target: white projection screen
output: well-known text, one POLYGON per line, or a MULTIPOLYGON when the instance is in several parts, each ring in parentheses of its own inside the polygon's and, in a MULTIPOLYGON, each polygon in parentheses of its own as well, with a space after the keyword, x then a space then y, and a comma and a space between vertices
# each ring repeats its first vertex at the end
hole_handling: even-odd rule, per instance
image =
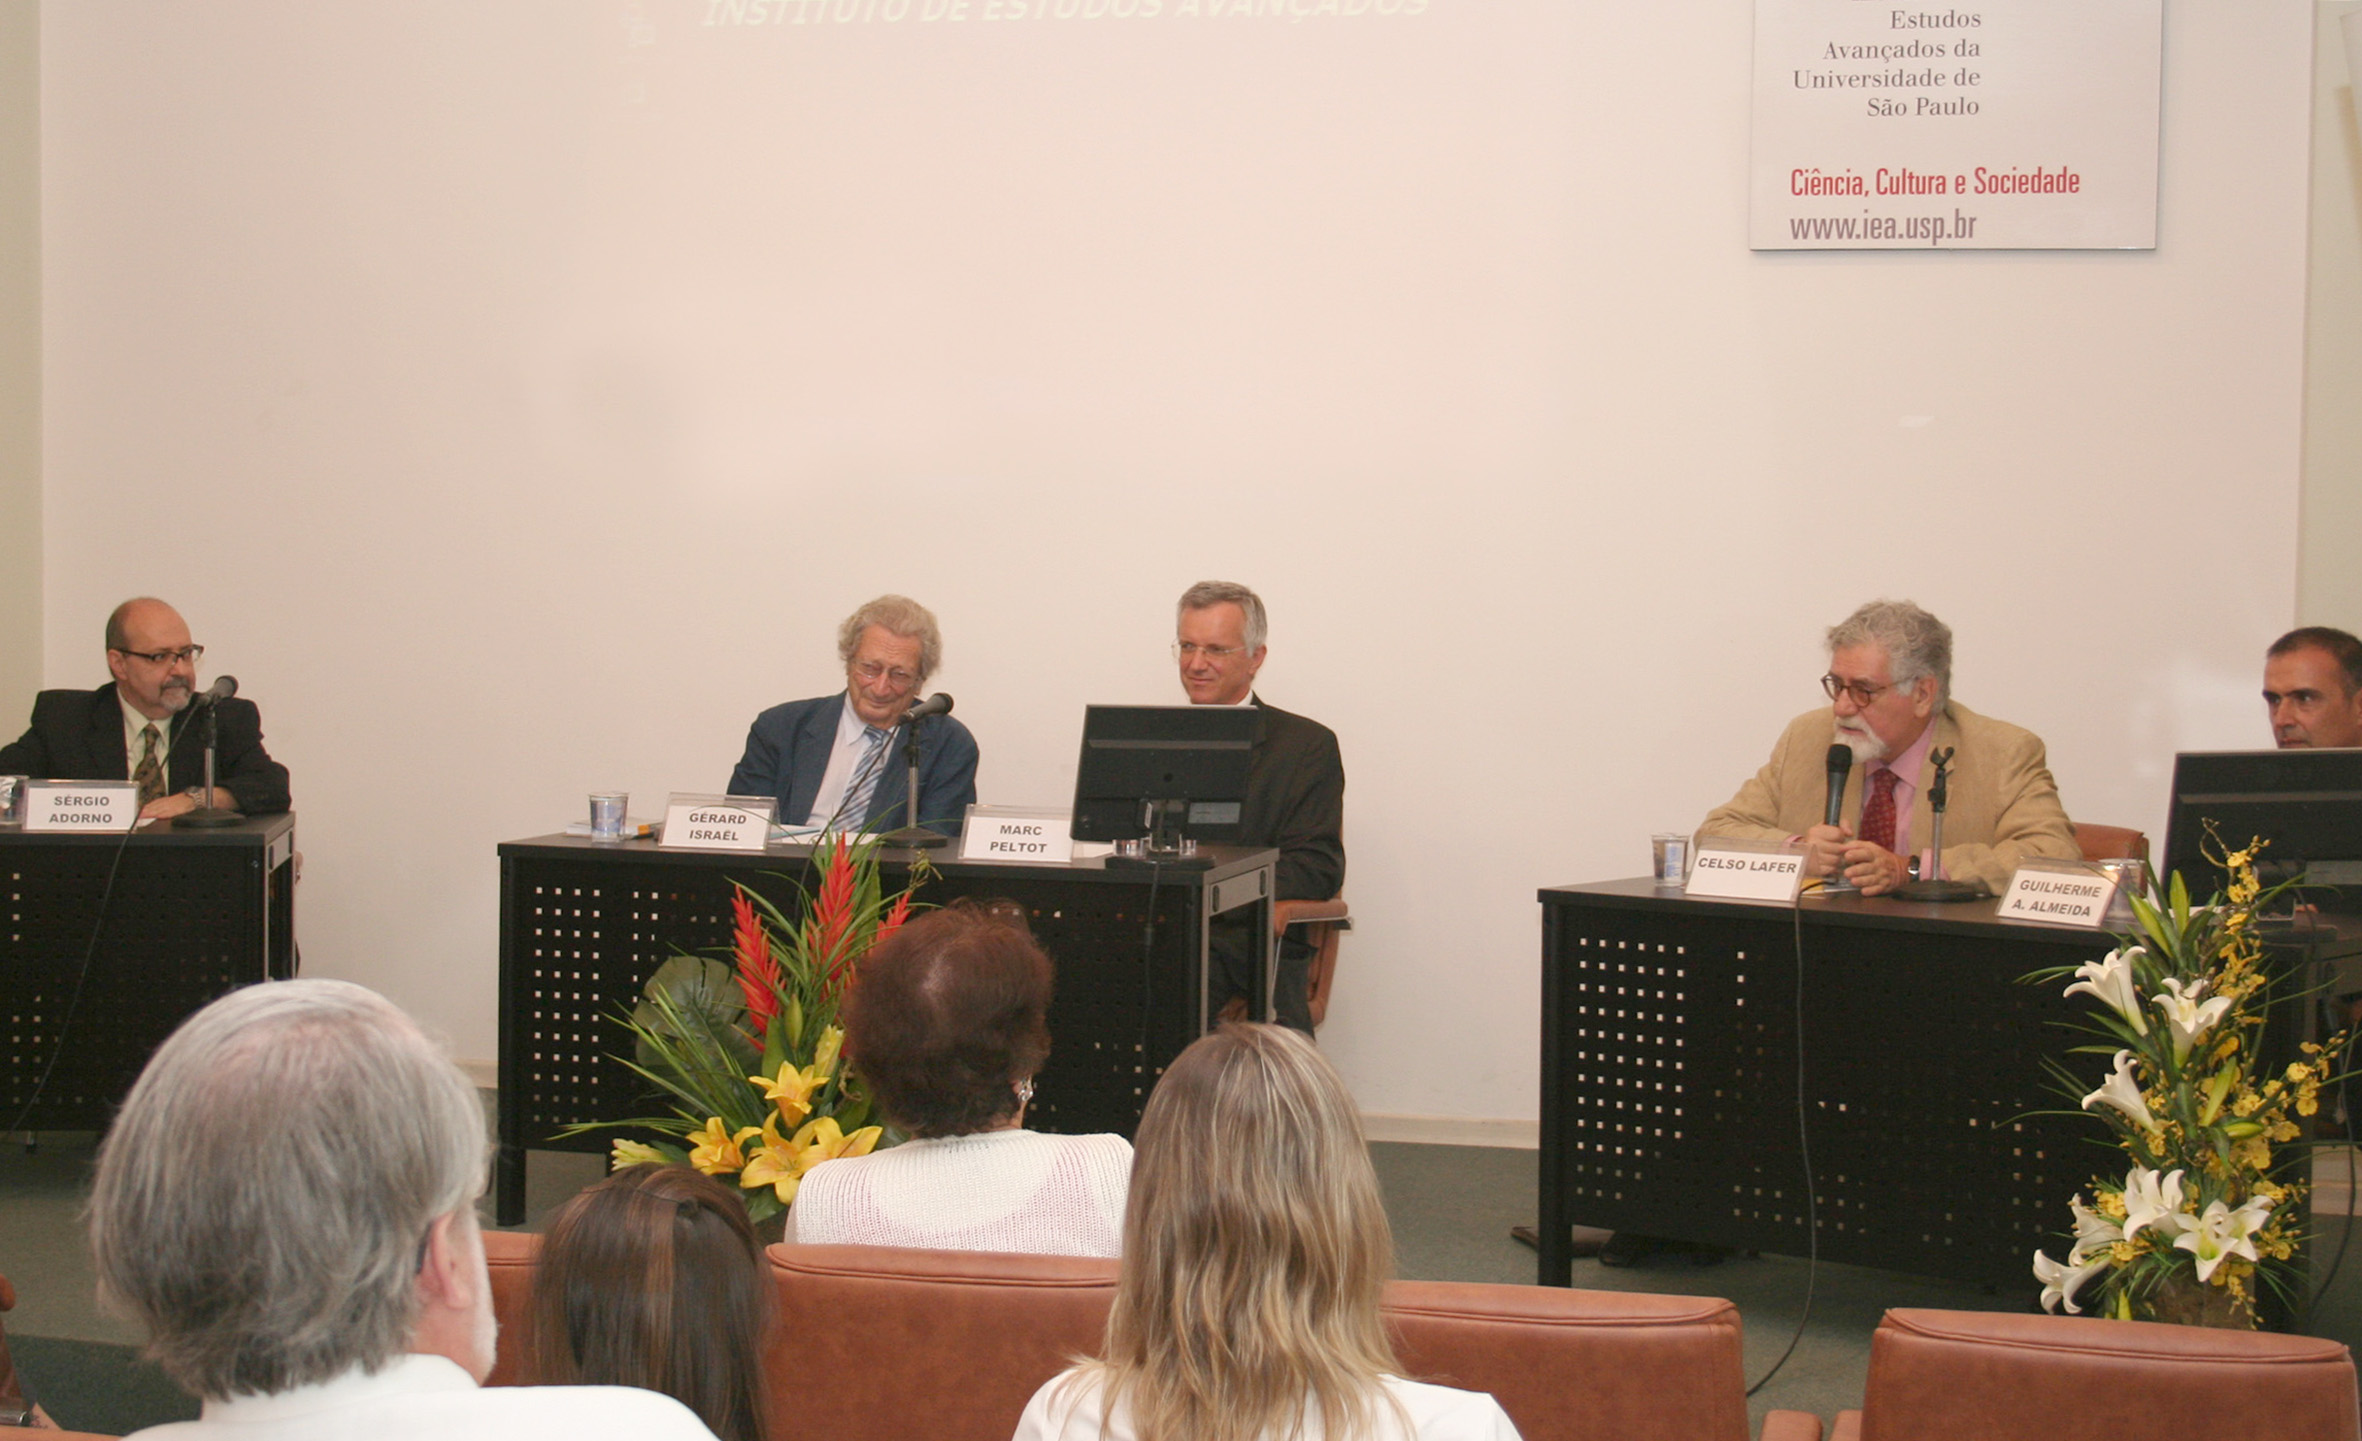
POLYGON ((1263 696, 1332 725, 1345 751, 1351 935, 1324 1041, 1369 1111, 1510 1139, 1537 1114, 1538 886, 1643 873, 1651 831, 1690 828, 1763 760, 1783 721, 1819 701, 1820 631, 1867 597, 1912 596, 1956 627, 1960 698, 2044 734, 2071 812, 2159 831, 2176 748, 2266 744, 2257 667, 2294 608, 2310 15, 2226 0, 2168 6, 2159 244, 2147 253, 1750 254, 1745 236, 1751 5, 1485 0, 638 0, 168 6, 78 0, 42 10, 45 666, 49 685, 97 684, 105 610, 130 593, 164 594, 258 703, 298 798, 305 970, 378 985, 482 1061, 495 1054, 496 844, 572 820, 588 791, 718 788, 762 706, 836 689, 835 622, 880 591, 921 598, 946 628, 945 689, 980 740, 986 802, 1064 806, 1085 703, 1180 701, 1168 653, 1174 597, 1203 577, 1254 584, 1273 612, 1263 696))

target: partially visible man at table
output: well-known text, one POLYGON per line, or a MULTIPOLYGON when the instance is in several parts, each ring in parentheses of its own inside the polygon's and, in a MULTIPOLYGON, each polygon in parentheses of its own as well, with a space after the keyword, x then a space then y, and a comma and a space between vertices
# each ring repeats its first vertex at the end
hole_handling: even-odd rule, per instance
POLYGON ((2276 744, 2281 748, 2362 748, 2362 640, 2343 630, 2315 625, 2293 630, 2274 642, 2268 651, 2262 692, 2276 744))
MULTIPOLYGON (((1175 653, 1184 690, 1194 705, 1253 706, 1258 716, 1238 836, 1239 843, 1277 848, 1274 900, 1327 900, 1339 895, 1346 867, 1341 831, 1345 778, 1336 735, 1323 724, 1265 703, 1252 687, 1267 652, 1267 613, 1261 600, 1248 586, 1208 580, 1191 586, 1178 601, 1175 653)), ((1272 1020, 1309 1034, 1313 1030, 1307 995, 1309 947, 1289 936, 1280 947, 1272 1020)), ((1245 953, 1251 940, 1215 934, 1217 1004, 1247 995, 1253 971, 1245 953)))
POLYGON ((0 773, 63 780, 131 780, 139 783, 142 819, 167 818, 206 806, 252 814, 282 813, 290 808, 288 771, 263 748, 258 708, 249 699, 233 698, 217 702, 218 740, 215 785, 209 798, 203 785, 203 746, 189 711, 204 646, 193 644, 185 621, 169 604, 143 596, 119 604, 106 623, 105 652, 113 681, 92 691, 50 690, 38 694, 28 731, 0 751, 0 773))
POLYGON ((977 744, 962 722, 946 714, 921 720, 919 816, 906 819, 908 783, 901 730, 905 713, 919 702, 919 691, 941 663, 942 643, 936 617, 914 599, 886 594, 860 607, 839 626, 838 648, 848 679, 844 692, 772 706, 756 717, 728 786, 731 794, 777 796, 780 823, 876 833, 915 824, 956 835, 976 794, 977 744))
POLYGON ((2025 729, 1976 714, 1950 697, 1952 633, 1941 621, 1908 600, 1868 602, 1827 633, 1831 667, 1821 680, 1831 706, 1806 713, 1789 724, 1764 767, 1700 826, 1699 837, 1722 836, 1801 842, 1808 878, 1842 874, 1867 896, 1889 892, 1911 877, 1911 861, 1931 837, 1930 751, 1952 751, 1941 876, 2002 889, 2019 862, 2032 856, 2076 860, 2081 853, 2047 764, 2042 740, 2025 729), (1840 825, 1826 824, 1827 756, 1833 743, 1853 752, 1840 825))

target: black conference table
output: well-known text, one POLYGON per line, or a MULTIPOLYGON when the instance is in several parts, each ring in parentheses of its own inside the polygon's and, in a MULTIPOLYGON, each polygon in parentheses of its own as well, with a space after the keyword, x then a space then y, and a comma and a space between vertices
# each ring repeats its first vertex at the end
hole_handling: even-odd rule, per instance
MULTIPOLYGON (((612 1057, 630 1043, 616 1017, 637 1003, 646 979, 675 952, 726 949, 730 938, 732 881, 742 882, 795 917, 810 879, 810 846, 776 845, 761 853, 661 849, 649 841, 602 842, 558 835, 501 844, 498 1150, 495 1168, 495 1214, 503 1226, 522 1222, 527 1150, 605 1151, 607 1136, 557 1137, 569 1124, 650 1114, 648 1086, 612 1057)), ((1275 850, 1206 846, 1207 868, 1128 866, 1099 859, 1053 864, 958 861, 952 848, 932 852, 920 902, 1000 897, 1020 903, 1058 970, 1049 1024, 1053 1047, 1028 1110, 1028 1126, 1051 1132, 1133 1132, 1150 1089, 1168 1062, 1208 1027, 1207 942, 1219 916, 1271 936, 1275 850)), ((910 871, 910 851, 880 851, 886 885, 899 889, 910 871)), ((1268 963, 1256 989, 1268 993, 1268 963)))
POLYGON ((102 1130, 152 1052, 186 1016, 232 988, 294 975, 294 814, 282 812, 219 829, 183 830, 158 822, 124 835, 63 834, 0 828, 0 900, 10 924, 0 930, 0 996, 6 999, 9 1044, 0 1056, 0 1126, 31 1130, 102 1130))
MULTIPOLYGON (((2115 944, 2108 932, 1994 919, 1995 901, 1942 905, 1850 896, 1779 905, 1688 898, 1644 879, 1543 889, 1539 1282, 1571 1285, 1571 1224, 1792 1255, 1807 1254, 1806 1189, 1799 1135, 1801 1002, 1801 1106, 1816 1192, 1821 1258, 2030 1291, 2034 1250, 2063 1254, 2071 1197, 2123 1161, 2103 1124, 2075 1108, 2045 1063, 2064 1060, 2096 1087, 2101 1058, 2066 1053, 2097 1038, 2067 1028, 2091 1014, 2087 1000, 2062 996, 2064 983, 2021 984, 2028 972, 2099 958, 2115 944)), ((2265 1045, 2292 1049, 2307 1007, 2293 996, 2274 1007, 2265 1045)))

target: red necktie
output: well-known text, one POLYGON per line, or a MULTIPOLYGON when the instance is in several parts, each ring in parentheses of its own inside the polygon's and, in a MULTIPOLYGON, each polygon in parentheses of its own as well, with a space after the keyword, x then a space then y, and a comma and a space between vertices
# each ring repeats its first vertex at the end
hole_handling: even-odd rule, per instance
POLYGON ((1860 839, 1893 852, 1896 842, 1896 823, 1894 792, 1899 777, 1890 769, 1880 768, 1870 775, 1871 788, 1861 814, 1860 839))

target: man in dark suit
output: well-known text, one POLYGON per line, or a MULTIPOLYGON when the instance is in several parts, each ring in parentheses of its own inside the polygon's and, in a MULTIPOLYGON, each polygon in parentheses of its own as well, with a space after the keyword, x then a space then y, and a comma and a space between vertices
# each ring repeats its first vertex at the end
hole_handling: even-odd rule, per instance
POLYGON ((0 773, 55 779, 136 781, 141 785, 142 819, 169 818, 207 805, 252 814, 282 813, 290 808, 288 771, 264 751, 258 708, 248 699, 219 701, 216 778, 210 797, 203 788, 203 740, 184 713, 195 691, 196 667, 204 648, 191 643, 188 627, 173 607, 153 598, 136 598, 118 606, 108 620, 104 642, 113 682, 94 691, 52 690, 38 694, 28 731, 0 751, 0 773))
MULTIPOLYGON (((781 823, 876 833, 906 826, 908 775, 900 721, 941 661, 940 633, 933 613, 909 598, 887 594, 861 607, 839 626, 839 652, 846 669, 847 689, 831 695, 773 706, 757 716, 729 784, 730 794, 777 796, 781 823)), ((963 724, 947 714, 919 721, 919 824, 955 836, 976 796, 977 743, 963 724)))
MULTIPOLYGON (((1250 588, 1230 582, 1206 581, 1192 586, 1178 601, 1175 652, 1182 683, 1193 705, 1254 705, 1259 718, 1238 832, 1240 843, 1279 849, 1274 899, 1330 900, 1339 894, 1346 869, 1342 838, 1343 768, 1336 734, 1320 723, 1266 704, 1253 691, 1253 681, 1266 656, 1267 617, 1262 601, 1250 588)), ((1308 948, 1291 938, 1281 946, 1274 1004, 1276 1021, 1310 1033, 1311 1022, 1306 1000, 1308 948)), ((1241 942, 1216 937, 1218 994, 1246 995, 1252 977, 1241 942)))

